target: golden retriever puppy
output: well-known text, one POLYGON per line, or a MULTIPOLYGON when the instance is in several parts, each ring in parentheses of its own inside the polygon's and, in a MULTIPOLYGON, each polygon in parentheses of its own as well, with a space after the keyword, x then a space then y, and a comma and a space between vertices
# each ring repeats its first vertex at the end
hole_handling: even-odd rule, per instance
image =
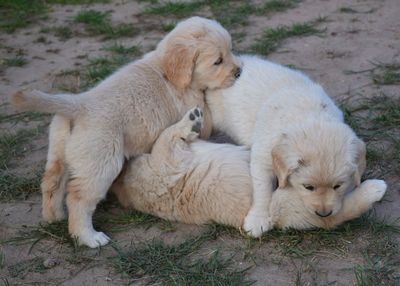
MULTIPOLYGON (((215 222, 241 228, 252 203, 252 180, 250 172, 250 152, 247 148, 226 144, 217 144, 196 140, 202 124, 203 118, 200 108, 194 108, 187 113, 180 122, 166 129, 160 136, 153 146, 151 154, 144 154, 128 162, 127 167, 113 185, 112 189, 123 206, 129 207, 167 219, 186 223, 201 224, 215 222)), ((319 200, 296 186, 298 179, 307 178, 307 171, 302 173, 292 174, 289 179, 292 183, 278 189, 273 193, 269 211, 272 221, 272 225, 279 228, 289 228, 304 229, 317 227, 326 228, 332 228, 346 221, 357 217, 372 207, 373 203, 380 200, 386 191, 386 184, 380 180, 367 180, 354 190, 345 194, 337 196, 333 201, 341 206, 335 213, 329 216, 323 216, 317 215, 311 206, 319 200)), ((354 185, 351 180, 349 185, 343 188, 350 190, 354 185)), ((335 141, 335 143, 344 143, 347 139, 343 138, 335 141)), ((274 164, 277 174, 281 171, 280 166, 274 164)), ((343 181, 349 176, 343 169, 343 181)))
POLYGON ((365 167, 365 145, 343 121, 342 113, 321 87, 302 73, 253 56, 242 56, 243 69, 241 77, 229 89, 207 93, 206 99, 212 114, 214 127, 227 133, 237 142, 251 147, 251 172, 254 190, 252 204, 244 224, 244 230, 256 237, 274 226, 270 207, 276 176, 281 189, 292 188, 302 195, 303 201, 308 209, 322 218, 336 216, 341 211, 344 194, 355 185, 360 186, 360 179, 365 167))
POLYGON ((106 244, 110 239, 103 233, 95 231, 92 225, 92 215, 98 202, 103 199, 112 183, 120 172, 125 158, 136 156, 149 151, 155 140, 163 130, 180 119, 189 108, 196 106, 205 108, 206 127, 203 136, 208 137, 211 127, 211 119, 204 101, 204 91, 208 89, 227 88, 240 76, 240 66, 231 51, 231 38, 227 31, 215 21, 199 17, 193 17, 178 24, 158 45, 155 50, 147 54, 141 59, 123 67, 91 90, 75 95, 62 94, 51 95, 36 91, 26 93, 18 92, 10 99, 18 109, 39 111, 59 114, 52 123, 50 129, 50 145, 47 165, 42 185, 44 218, 48 221, 60 220, 64 215, 62 202, 66 191, 69 216, 69 233, 78 238, 80 244, 95 247, 106 244))

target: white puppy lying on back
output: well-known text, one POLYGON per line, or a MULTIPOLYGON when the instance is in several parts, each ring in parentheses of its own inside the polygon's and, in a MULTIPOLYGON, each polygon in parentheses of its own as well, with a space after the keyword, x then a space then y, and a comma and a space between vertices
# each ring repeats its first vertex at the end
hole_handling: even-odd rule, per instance
POLYGON ((361 175, 365 168, 365 145, 343 121, 342 113, 320 86, 301 73, 253 56, 242 56, 243 66, 242 75, 232 87, 224 90, 207 92, 207 100, 212 114, 214 128, 225 132, 240 144, 251 146, 251 172, 254 188, 252 205, 245 219, 243 227, 252 236, 259 236, 273 227, 270 205, 276 178, 278 178, 279 187, 296 192, 302 199, 307 209, 316 216, 329 218, 340 211, 345 193, 360 184, 361 175))

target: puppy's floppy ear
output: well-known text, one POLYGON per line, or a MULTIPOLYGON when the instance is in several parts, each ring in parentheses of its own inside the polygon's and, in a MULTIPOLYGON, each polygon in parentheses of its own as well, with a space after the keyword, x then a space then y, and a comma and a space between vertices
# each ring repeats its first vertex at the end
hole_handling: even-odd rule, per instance
POLYGON ((357 138, 351 143, 355 144, 355 163, 357 167, 355 172, 354 173, 353 177, 354 179, 354 183, 358 186, 360 185, 361 181, 362 174, 364 173, 366 166, 366 146, 364 142, 358 138, 357 138))
POLYGON ((173 85, 179 89, 185 89, 190 85, 196 60, 198 54, 195 47, 187 44, 181 43, 173 43, 173 42, 168 45, 166 50, 163 56, 162 63, 162 68, 164 72, 167 79, 172 82, 173 85))
POLYGON ((274 172, 278 179, 279 188, 283 188, 287 186, 288 180, 289 175, 293 173, 293 172, 302 162, 301 158, 297 157, 294 153, 290 148, 288 144, 283 142, 280 144, 275 146, 272 150, 272 165, 274 172))

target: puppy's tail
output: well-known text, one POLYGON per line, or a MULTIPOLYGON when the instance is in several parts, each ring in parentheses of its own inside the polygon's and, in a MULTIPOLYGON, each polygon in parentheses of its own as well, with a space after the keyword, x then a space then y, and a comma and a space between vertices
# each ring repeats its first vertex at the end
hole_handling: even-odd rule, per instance
POLYGON ((45 93, 35 90, 27 92, 23 92, 19 91, 11 96, 10 101, 13 106, 22 111, 35 111, 47 113, 59 114, 71 119, 77 117, 80 113, 84 111, 83 99, 81 94, 74 95, 68 94, 61 94, 53 95, 45 93))

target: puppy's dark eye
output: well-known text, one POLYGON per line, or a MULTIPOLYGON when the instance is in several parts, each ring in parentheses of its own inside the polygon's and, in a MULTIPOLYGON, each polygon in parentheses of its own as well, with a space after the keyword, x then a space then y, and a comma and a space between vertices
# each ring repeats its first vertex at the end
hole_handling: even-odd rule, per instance
POLYGON ((314 191, 314 186, 305 184, 304 183, 303 187, 308 190, 310 191, 314 191))
POLYGON ((223 58, 222 57, 218 58, 218 59, 214 64, 214 65, 218 65, 222 64, 223 60, 223 58))
POLYGON ((332 188, 335 190, 339 189, 341 186, 340 184, 336 185, 332 188))

